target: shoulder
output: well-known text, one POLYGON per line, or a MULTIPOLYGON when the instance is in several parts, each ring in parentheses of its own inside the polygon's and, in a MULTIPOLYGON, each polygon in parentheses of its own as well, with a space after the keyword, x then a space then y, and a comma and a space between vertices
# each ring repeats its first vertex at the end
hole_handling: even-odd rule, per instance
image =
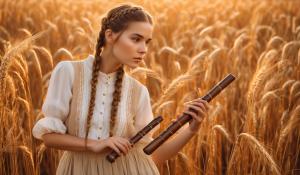
POLYGON ((134 102, 132 103, 136 104, 140 104, 138 105, 139 107, 142 103, 150 101, 150 95, 147 87, 139 81, 133 77, 129 75, 126 72, 126 78, 128 82, 129 80, 129 88, 128 90, 130 94, 131 98, 134 102))
POLYGON ((66 74, 72 74, 73 72, 73 67, 71 62, 73 61, 65 60, 63 61, 59 61, 61 62, 57 63, 53 70, 54 73, 59 72, 66 74))
POLYGON ((72 63, 72 61, 66 60, 58 62, 52 71, 51 75, 52 79, 59 80, 66 80, 71 82, 69 83, 73 82, 74 76, 74 69, 72 63))
POLYGON ((127 80, 127 82, 128 80, 130 84, 133 89, 143 92, 148 91, 147 87, 139 81, 133 77, 126 73, 125 72, 125 76, 127 80))
POLYGON ((68 70, 72 69, 72 67, 71 62, 73 61, 67 60, 63 60, 65 61, 61 61, 56 64, 56 66, 55 66, 53 71, 56 70, 68 70))
POLYGON ((81 68, 84 66, 90 66, 90 64, 92 64, 93 57, 94 56, 90 55, 89 56, 82 59, 74 60, 65 60, 58 62, 54 69, 52 73, 57 73, 59 72, 61 74, 72 77, 74 76, 75 71, 80 71, 78 70, 81 66, 81 68))

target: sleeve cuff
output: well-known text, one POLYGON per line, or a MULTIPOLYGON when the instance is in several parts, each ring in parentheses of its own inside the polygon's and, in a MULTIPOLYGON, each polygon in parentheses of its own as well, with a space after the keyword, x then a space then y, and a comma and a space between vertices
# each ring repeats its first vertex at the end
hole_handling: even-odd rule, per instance
POLYGON ((66 132, 66 127, 61 120, 53 117, 46 117, 41 119, 33 126, 32 133, 34 137, 38 139, 42 139, 42 135, 49 133, 56 133, 65 134, 66 132))

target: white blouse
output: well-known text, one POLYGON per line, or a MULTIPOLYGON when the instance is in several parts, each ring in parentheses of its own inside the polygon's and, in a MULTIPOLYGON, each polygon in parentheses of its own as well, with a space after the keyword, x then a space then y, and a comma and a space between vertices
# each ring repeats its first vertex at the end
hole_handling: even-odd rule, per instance
MULTIPOLYGON (((58 133, 65 134, 67 130, 65 123, 66 120, 70 111, 70 104, 72 97, 72 87, 74 80, 74 70, 70 61, 62 61, 57 64, 52 73, 49 83, 47 94, 42 107, 42 111, 45 117, 37 121, 32 130, 34 138, 41 139, 42 135, 49 133, 58 133)), ((114 85, 116 78, 116 72, 107 74, 100 71, 98 78, 98 83, 96 87, 96 94, 95 105, 90 128, 88 138, 93 139, 101 139, 109 137, 109 130, 111 106, 114 89, 114 85)), ((137 131, 147 125, 153 118, 152 108, 151 108, 149 92, 145 86, 136 80, 138 85, 142 87, 142 92, 137 105, 137 112, 135 118, 134 125, 137 131)), ((87 59, 82 60, 84 65, 84 93, 82 106, 83 112, 82 116, 87 115, 88 105, 89 107, 90 91, 89 84, 91 79, 92 67, 94 57, 90 54, 87 59)), ((120 124, 126 120, 126 110, 122 109, 127 105, 125 100, 119 102, 118 116, 120 117, 120 124)), ((85 125, 84 127, 85 118, 82 117, 79 137, 85 137, 85 125)), ((128 81, 128 79, 134 79, 126 73, 124 75, 123 81, 128 81)), ((122 86, 122 95, 126 94, 126 87, 122 86)), ((159 126, 157 126, 153 131, 157 130, 159 126)), ((120 132, 122 132, 122 127, 120 127, 120 132)))

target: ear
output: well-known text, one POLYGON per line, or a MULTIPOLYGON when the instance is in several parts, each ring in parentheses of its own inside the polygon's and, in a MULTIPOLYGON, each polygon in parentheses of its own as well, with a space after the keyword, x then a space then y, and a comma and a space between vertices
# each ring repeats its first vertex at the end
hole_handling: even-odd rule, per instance
POLYGON ((111 29, 107 29, 105 32, 105 36, 106 42, 111 44, 115 41, 116 37, 116 35, 111 29))

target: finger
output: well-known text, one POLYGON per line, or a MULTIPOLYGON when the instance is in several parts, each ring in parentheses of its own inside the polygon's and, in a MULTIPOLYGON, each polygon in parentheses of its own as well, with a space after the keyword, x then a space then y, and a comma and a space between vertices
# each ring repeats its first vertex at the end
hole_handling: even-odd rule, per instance
POLYGON ((196 114, 196 113, 189 111, 188 111, 184 113, 191 115, 193 119, 194 120, 200 123, 202 120, 203 119, 196 114))
POLYGON ((203 103, 207 109, 208 111, 210 108, 210 106, 208 102, 204 100, 203 99, 203 103))
POLYGON ((122 144, 122 143, 118 141, 118 142, 115 143, 116 146, 122 151, 124 155, 127 154, 127 150, 126 146, 122 144))
POLYGON ((189 111, 185 111, 184 113, 191 115, 193 118, 194 119, 199 122, 201 122, 201 120, 199 116, 197 116, 197 114, 193 112, 189 111))
POLYGON ((116 147, 113 143, 108 146, 112 149, 116 152, 117 152, 120 157, 121 155, 121 153, 117 146, 116 147))
POLYGON ((204 113, 207 113, 208 112, 208 108, 202 103, 201 102, 200 107, 204 113))
POLYGON ((200 110, 202 110, 201 107, 194 105, 189 105, 189 109, 193 109, 198 112, 200 110))
POLYGON ((188 107, 193 109, 197 111, 199 110, 199 108, 203 111, 207 111, 202 103, 200 103, 194 102, 194 103, 188 106, 188 107))
POLYGON ((127 154, 131 148, 132 147, 130 142, 128 141, 130 140, 125 139, 124 142, 123 142, 127 149, 127 154))
POLYGON ((129 151, 132 147, 132 145, 128 139, 124 139, 123 137, 123 142, 126 146, 128 150, 129 151))
POLYGON ((203 118, 207 116, 207 113, 202 110, 199 111, 199 116, 201 119, 202 121, 203 119, 203 118))
POLYGON ((200 102, 196 102, 192 104, 198 106, 204 111, 208 111, 208 109, 205 105, 204 103, 200 102))
MULTIPOLYGON (((202 118, 206 116, 206 113, 203 111, 205 110, 200 107, 196 106, 191 106, 189 107, 197 111, 197 113, 196 113, 198 117, 201 117, 202 118)), ((193 112, 192 110, 191 112, 193 112)))
POLYGON ((206 100, 200 99, 199 102, 202 102, 207 109, 211 108, 208 106, 210 106, 208 102, 206 100))
POLYGON ((124 140, 123 144, 124 143, 127 149, 127 153, 132 147, 132 144, 128 141, 130 140, 124 139, 123 142, 124 140))
POLYGON ((131 149, 132 145, 129 141, 128 139, 124 139, 123 137, 122 142, 125 147, 126 147, 127 151, 127 152, 131 149))
POLYGON ((204 117, 202 116, 204 116, 202 111, 198 111, 200 112, 196 115, 191 117, 193 117, 193 119, 194 119, 198 122, 202 122, 202 121, 204 117), (199 114, 200 114, 200 115, 199 116, 199 114))
POLYGON ((120 137, 115 140, 116 147, 117 145, 119 149, 121 149, 122 152, 125 153, 127 152, 126 144, 124 143, 123 142, 121 138, 120 137))
MULTIPOLYGON (((198 107, 197 111, 198 113, 197 114, 200 117, 202 118, 206 116, 206 112, 205 109, 202 108, 202 107, 198 107)), ((196 108, 196 107, 195 107, 196 108)), ((196 110, 196 109, 195 109, 196 110)))

